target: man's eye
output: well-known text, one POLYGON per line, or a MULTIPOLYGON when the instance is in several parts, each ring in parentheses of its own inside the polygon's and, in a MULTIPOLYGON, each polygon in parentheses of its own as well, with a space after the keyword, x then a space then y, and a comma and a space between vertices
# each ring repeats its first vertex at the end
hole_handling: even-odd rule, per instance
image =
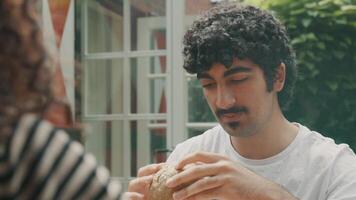
POLYGON ((248 77, 243 77, 245 78, 234 79, 230 80, 230 82, 235 83, 240 83, 248 79, 246 78, 248 77))
POLYGON ((205 84, 202 84, 202 87, 206 89, 208 89, 213 87, 216 85, 213 83, 209 83, 205 84))

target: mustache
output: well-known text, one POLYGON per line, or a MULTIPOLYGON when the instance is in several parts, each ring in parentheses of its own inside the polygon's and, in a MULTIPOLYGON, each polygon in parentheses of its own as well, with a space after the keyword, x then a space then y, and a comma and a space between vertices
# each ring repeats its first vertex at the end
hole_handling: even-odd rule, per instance
POLYGON ((232 107, 228 109, 217 109, 215 112, 218 118, 219 117, 220 117, 225 114, 232 114, 244 112, 247 112, 247 108, 245 107, 234 106, 236 107, 232 107))

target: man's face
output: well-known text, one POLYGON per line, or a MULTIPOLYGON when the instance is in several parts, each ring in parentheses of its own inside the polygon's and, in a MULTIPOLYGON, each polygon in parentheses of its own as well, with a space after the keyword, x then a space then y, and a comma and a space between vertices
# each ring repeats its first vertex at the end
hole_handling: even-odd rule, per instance
POLYGON ((267 123, 271 120, 272 112, 278 106, 276 92, 274 89, 270 92, 267 91, 266 83, 262 69, 259 66, 248 59, 242 59, 242 60, 235 58, 231 67, 227 68, 222 64, 218 63, 214 63, 211 69, 208 71, 200 73, 197 76, 203 88, 204 94, 210 107, 214 113, 222 127, 232 136, 247 137, 251 136, 260 132, 267 123))

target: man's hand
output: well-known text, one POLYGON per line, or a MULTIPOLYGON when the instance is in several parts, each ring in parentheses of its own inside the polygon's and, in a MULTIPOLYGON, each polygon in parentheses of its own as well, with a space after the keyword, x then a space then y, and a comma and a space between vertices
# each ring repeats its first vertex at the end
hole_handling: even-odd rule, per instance
POLYGON ((258 175, 238 164, 233 162, 227 158, 218 154, 212 153, 199 152, 199 153, 190 154, 178 163, 177 168, 178 170, 182 169, 184 170, 167 181, 167 186, 173 188, 182 188, 173 194, 174 200, 181 200, 185 199, 194 200, 200 199, 205 200, 209 199, 230 200, 247 200, 252 199, 256 200, 261 199, 265 200, 274 199, 296 199, 280 186, 258 175))
POLYGON ((152 182, 154 174, 158 171, 159 171, 163 163, 159 163, 161 164, 153 164, 145 166, 139 169, 137 176, 137 178, 131 181, 130 182, 128 188, 128 192, 125 193, 123 199, 128 200, 148 200, 148 196, 149 188, 152 182))

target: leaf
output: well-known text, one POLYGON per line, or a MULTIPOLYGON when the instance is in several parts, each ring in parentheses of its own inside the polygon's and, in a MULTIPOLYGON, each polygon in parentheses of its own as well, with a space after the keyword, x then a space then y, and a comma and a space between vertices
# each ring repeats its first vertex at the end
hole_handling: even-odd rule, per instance
POLYGON ((320 13, 317 12, 319 11, 307 11, 308 15, 312 16, 313 17, 317 17, 320 13))
POLYGON ((338 83, 336 82, 326 82, 327 86, 332 90, 330 91, 336 91, 338 88, 338 83))
POLYGON ((328 34, 322 34, 324 35, 319 35, 319 38, 323 38, 321 39, 328 41, 329 42, 334 40, 335 39, 328 34))
POLYGON ((304 8, 300 8, 302 9, 293 10, 289 13, 292 15, 297 15, 302 13, 306 11, 305 10, 304 8))
POLYGON ((312 71, 311 76, 313 78, 314 78, 321 72, 317 69, 316 69, 312 71))
POLYGON ((326 49, 326 47, 324 43, 322 42, 318 42, 316 45, 319 49, 324 50, 326 49))
POLYGON ((315 56, 314 52, 312 51, 306 51, 306 53, 309 57, 310 58, 314 58, 315 56))
POLYGON ((333 55, 337 58, 340 59, 344 58, 345 54, 345 52, 339 51, 333 51, 333 55))
POLYGON ((310 23, 311 25, 312 20, 309 18, 305 18, 307 19, 304 19, 303 18, 302 23, 305 28, 309 27, 310 23))
POLYGON ((332 0, 321 0, 323 1, 319 1, 318 5, 321 6, 328 5, 326 4, 330 4, 334 1, 332 0))
POLYGON ((342 24, 343 25, 347 24, 348 21, 346 20, 348 19, 343 18, 339 19, 338 19, 334 21, 338 24, 342 24))
POLYGON ((314 96, 317 92, 318 90, 318 89, 315 85, 311 85, 310 84, 309 89, 314 96))
POLYGON ((352 43, 352 39, 349 37, 345 37, 344 39, 347 45, 351 45, 352 43))
POLYGON ((305 35, 306 39, 309 40, 316 40, 317 39, 314 33, 309 33, 305 35))
POLYGON ((355 12, 356 10, 356 5, 344 5, 342 6, 341 7, 341 11, 346 12, 355 12))
POLYGON ((293 44, 291 45, 297 45, 295 44, 303 43, 305 40, 306 39, 302 37, 298 37, 293 39, 292 39, 291 43, 293 44))
POLYGON ((314 71, 315 67, 315 65, 311 63, 307 62, 305 63, 304 63, 308 70, 313 71, 314 71))
POLYGON ((315 2, 311 2, 313 3, 309 3, 305 4, 305 8, 312 9, 310 8, 315 8, 317 5, 317 3, 315 2))

